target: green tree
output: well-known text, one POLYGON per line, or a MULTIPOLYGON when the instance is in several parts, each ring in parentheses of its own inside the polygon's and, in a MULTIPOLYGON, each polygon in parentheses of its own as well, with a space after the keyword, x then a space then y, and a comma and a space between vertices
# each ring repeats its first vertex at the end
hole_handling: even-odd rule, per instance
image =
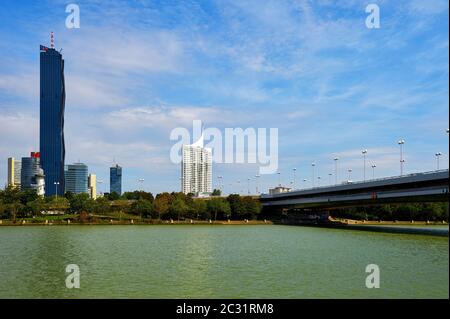
POLYGON ((214 220, 221 219, 229 218, 231 214, 231 211, 229 203, 225 200, 221 198, 211 198, 207 203, 207 211, 213 216, 214 220))
POLYGON ((76 194, 72 197, 70 201, 69 200, 70 205, 69 209, 71 213, 91 212, 93 208, 93 201, 88 197, 90 196, 86 193, 79 193, 81 194, 76 194))
POLYGON ((220 196, 221 194, 221 190, 217 189, 214 189, 211 195, 214 196, 220 196))
POLYGON ((176 217, 179 221, 181 217, 183 217, 188 212, 189 208, 186 204, 182 197, 176 197, 172 202, 170 205, 169 210, 170 216, 174 218, 176 217))
POLYGON ((211 217, 209 213, 207 213, 207 205, 205 200, 199 199, 194 199, 189 206, 188 217, 198 219, 208 219, 211 217))
POLYGON ((250 197, 243 197, 242 199, 242 203, 245 209, 244 218, 251 219, 256 219, 261 211, 261 207, 260 202, 250 197))
POLYGON ((228 196, 227 200, 230 206, 231 212, 231 217, 235 219, 240 219, 245 218, 246 210, 245 212, 245 207, 242 200, 241 196, 237 194, 232 194, 228 196))
POLYGON ((169 193, 165 192, 166 193, 161 193, 157 195, 154 201, 154 211, 159 220, 160 219, 165 215, 168 213, 169 209, 172 199, 171 195, 169 193))
POLYGON ((136 201, 132 203, 130 212, 133 214, 139 215, 141 218, 145 217, 149 217, 152 215, 153 209, 153 205, 151 201, 144 199, 139 199, 136 201))
POLYGON ((26 208, 27 212, 28 212, 34 215, 34 216, 39 215, 48 208, 45 200, 41 197, 40 196, 35 199, 26 203, 26 208))
POLYGON ((103 197, 99 197, 94 201, 92 211, 93 209, 93 213, 100 215, 103 215, 111 211, 111 204, 109 200, 103 197))

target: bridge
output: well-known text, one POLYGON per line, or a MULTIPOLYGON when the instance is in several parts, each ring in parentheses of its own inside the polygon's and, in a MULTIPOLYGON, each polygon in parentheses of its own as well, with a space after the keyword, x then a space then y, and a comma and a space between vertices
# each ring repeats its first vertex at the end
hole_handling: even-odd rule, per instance
POLYGON ((262 194, 260 198, 263 207, 286 208, 308 208, 327 209, 392 203, 413 202, 422 202, 445 201, 449 201, 449 169, 429 172, 418 173, 400 176, 369 180, 362 182, 345 183, 332 186, 326 186, 300 190, 296 190, 277 194, 262 194))

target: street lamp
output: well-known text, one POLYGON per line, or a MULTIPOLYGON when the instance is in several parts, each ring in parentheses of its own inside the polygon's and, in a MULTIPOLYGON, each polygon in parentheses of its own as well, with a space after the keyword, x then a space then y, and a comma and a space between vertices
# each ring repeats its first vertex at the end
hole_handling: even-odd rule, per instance
POLYGON ((281 186, 281 174, 278 170, 277 174, 278 176, 278 185, 281 186))
POLYGON ((322 177, 318 176, 318 187, 320 187, 320 182, 321 178, 322 177))
POLYGON ((329 179, 329 184, 331 185, 332 184, 331 179, 333 174, 332 173, 328 173, 329 179))
POLYGON ((405 140, 404 139, 400 139, 398 142, 398 143, 400 147, 400 162, 401 176, 403 176, 403 163, 405 162, 403 158, 403 145, 405 144, 405 140))
POLYGON ((61 183, 57 182, 54 182, 55 187, 56 199, 57 201, 58 195, 58 185, 61 183))
POLYGON ((335 166, 335 182, 336 186, 338 182, 338 178, 337 165, 339 158, 337 157, 334 158, 335 166))
POLYGON ((348 181, 351 181, 351 175, 352 169, 348 169, 349 176, 348 174, 349 178, 348 176, 348 181))
POLYGON ((375 170, 376 166, 377 165, 373 164, 370 166, 372 167, 373 175, 373 179, 375 179, 375 170))
POLYGON ((260 175, 255 175, 256 189, 256 194, 259 194, 259 179, 260 175))
POLYGON ((315 166, 316 164, 314 162, 311 164, 312 168, 312 187, 315 187, 315 181, 314 183, 315 177, 315 166))
POLYGON ((144 190, 142 188, 142 183, 143 185, 144 180, 145 179, 141 178, 139 179, 138 180, 138 181, 140 185, 140 190, 144 190))
POLYGON ((296 179, 296 168, 293 168, 293 189, 295 189, 296 179))
POLYGON ((439 159, 441 155, 442 157, 442 153, 441 152, 437 152, 435 155, 437 159, 437 170, 439 170, 439 159))
POLYGON ((248 185, 247 184, 248 187, 248 195, 250 195, 250 178, 247 179, 248 185))
POLYGON ((366 179, 366 159, 367 149, 364 149, 362 152, 364 160, 364 168, 363 181, 367 180, 366 179))
POLYGON ((307 179, 303 179, 304 185, 305 183, 305 187, 306 189, 306 185, 307 179))
POLYGON ((219 182, 219 189, 222 195, 223 189, 223 176, 218 176, 219 182))

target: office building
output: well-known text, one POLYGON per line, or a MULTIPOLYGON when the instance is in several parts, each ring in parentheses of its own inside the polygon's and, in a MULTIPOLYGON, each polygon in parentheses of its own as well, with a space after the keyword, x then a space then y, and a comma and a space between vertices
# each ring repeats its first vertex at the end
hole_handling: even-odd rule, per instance
POLYGON ((86 164, 80 163, 74 163, 66 166, 65 175, 65 192, 69 192, 73 194, 89 193, 88 188, 88 168, 86 164))
POLYGON ((8 158, 7 186, 14 187, 19 187, 20 189, 21 179, 21 161, 17 160, 13 157, 8 158))
POLYGON ((97 198, 97 194, 96 185, 97 181, 96 176, 95 174, 89 174, 88 179, 88 186, 89 190, 90 198, 95 199, 97 198))
POLYGON ((181 177, 181 189, 184 194, 192 193, 198 196, 200 195, 209 194, 212 192, 212 151, 208 148, 204 148, 203 134, 196 143, 189 145, 183 145, 182 150, 181 177))
POLYGON ((122 191, 122 167, 116 164, 115 166, 111 167, 110 168, 110 193, 114 192, 120 195, 121 195, 122 191))
POLYGON ((38 195, 45 195, 45 179, 44 172, 40 164, 40 152, 31 152, 30 157, 23 157, 21 163, 21 189, 24 190, 32 189, 36 190, 38 195))
POLYGON ((45 183, 47 186, 46 196, 58 194, 63 194, 65 189, 64 171, 65 159, 64 122, 65 100, 64 63, 61 53, 55 50, 53 46, 53 36, 51 49, 40 45, 40 144, 41 164, 45 174, 45 183))

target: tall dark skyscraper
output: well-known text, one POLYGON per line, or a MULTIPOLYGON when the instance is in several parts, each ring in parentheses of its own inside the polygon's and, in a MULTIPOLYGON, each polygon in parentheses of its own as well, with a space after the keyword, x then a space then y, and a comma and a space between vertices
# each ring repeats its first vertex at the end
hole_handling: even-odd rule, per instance
POLYGON ((110 168, 110 193, 116 192, 117 194, 121 195, 122 177, 122 167, 116 164, 115 166, 111 167, 110 168))
POLYGON ((60 52, 56 51, 53 47, 53 36, 52 39, 52 47, 48 48, 40 45, 40 143, 41 165, 44 171, 45 176, 46 196, 55 195, 56 191, 60 195, 64 194, 65 186, 64 170, 65 158, 64 125, 65 95, 64 66, 64 61, 60 52))

